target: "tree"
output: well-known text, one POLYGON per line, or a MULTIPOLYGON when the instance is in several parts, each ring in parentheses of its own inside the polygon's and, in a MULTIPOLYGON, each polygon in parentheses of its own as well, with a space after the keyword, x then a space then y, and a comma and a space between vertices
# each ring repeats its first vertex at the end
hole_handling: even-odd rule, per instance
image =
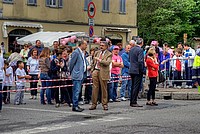
POLYGON ((194 16, 198 19, 198 15, 195 16, 194 13, 195 10, 200 10, 196 8, 196 6, 197 2, 193 0, 138 0, 138 18, 139 36, 143 37, 147 43, 154 39, 158 40, 162 43, 167 42, 172 45, 174 45, 178 42, 183 40, 183 33, 187 33, 189 37, 191 37, 196 34, 194 33, 196 32, 195 28, 196 28, 198 24, 199 23, 193 20, 194 16))

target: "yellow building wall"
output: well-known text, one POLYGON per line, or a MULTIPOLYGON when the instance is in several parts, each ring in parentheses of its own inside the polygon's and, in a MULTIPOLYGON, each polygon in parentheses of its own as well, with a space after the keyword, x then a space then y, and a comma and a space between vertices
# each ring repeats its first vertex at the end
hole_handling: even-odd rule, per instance
MULTIPOLYGON (((84 9, 84 0, 63 0, 63 7, 61 8, 56 8, 46 7, 45 0, 37 0, 37 6, 28 6, 27 4, 27 0, 15 0, 14 4, 3 4, 3 15, 4 17, 22 19, 44 20, 53 21, 65 21, 63 22, 72 21, 77 22, 88 23, 88 18, 87 13, 84 9)), ((102 10, 102 0, 93 0, 96 6, 97 10, 95 18, 95 23, 98 24, 108 24, 121 25, 125 25, 136 26, 137 6, 137 0, 126 0, 126 14, 120 14, 119 12, 120 4, 120 0, 110 0, 110 8, 109 13, 103 13, 102 10)))
MULTIPOLYGON (((37 6, 31 6, 27 5, 27 0, 14 0, 14 4, 7 4, 0 2, 0 6, 3 10, 3 18, 5 19, 0 19, 0 25, 2 26, 4 22, 9 22, 9 21, 13 22, 32 23, 42 24, 44 31, 77 31, 88 32, 89 31, 87 11, 84 11, 84 0, 63 0, 63 8, 56 8, 46 7, 45 0, 37 0, 37 6)), ((102 0, 92 0, 95 4, 97 9, 96 14, 94 20, 95 24, 94 29, 94 34, 100 36, 104 33, 107 35, 111 33, 120 34, 123 38, 122 42, 125 44, 127 41, 126 39, 130 40, 132 36, 137 36, 137 0, 126 0, 126 14, 119 14, 120 4, 120 0, 110 0, 110 6, 109 13, 102 13, 102 0), (132 31, 130 33, 118 32, 106 32, 102 31, 107 27, 128 28, 132 31)), ((38 32, 38 29, 34 28, 24 28, 12 27, 8 26, 7 29, 8 33, 15 29, 25 29, 33 33, 38 32)), ((2 32, 0 32, 0 40, 5 42, 5 44, 8 44, 8 38, 3 38, 2 32)))

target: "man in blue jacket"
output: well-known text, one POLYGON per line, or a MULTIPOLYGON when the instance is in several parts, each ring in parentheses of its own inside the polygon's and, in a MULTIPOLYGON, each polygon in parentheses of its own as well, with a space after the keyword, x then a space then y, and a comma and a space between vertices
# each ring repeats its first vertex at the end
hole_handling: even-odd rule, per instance
POLYGON ((130 62, 129 59, 129 52, 131 48, 131 46, 129 45, 127 45, 125 50, 127 51, 123 53, 121 57, 122 57, 124 65, 123 69, 122 67, 122 73, 121 71, 122 75, 122 84, 120 92, 121 98, 122 101, 126 101, 125 96, 126 89, 128 89, 128 95, 130 99, 130 96, 132 83, 129 77, 130 76, 129 73, 130 62))
POLYGON ((79 43, 79 44, 78 48, 72 53, 71 59, 69 64, 69 68, 73 83, 73 98, 72 96, 73 106, 72 111, 79 112, 81 112, 85 109, 83 109, 78 106, 78 102, 79 96, 82 86, 83 81, 87 76, 87 69, 86 58, 84 52, 86 50, 87 46, 87 42, 83 40, 79 43))
POLYGON ((36 45, 29 50, 28 57, 31 57, 31 53, 34 48, 36 48, 38 51, 38 55, 40 55, 40 54, 44 48, 42 45, 40 40, 36 40, 36 45))

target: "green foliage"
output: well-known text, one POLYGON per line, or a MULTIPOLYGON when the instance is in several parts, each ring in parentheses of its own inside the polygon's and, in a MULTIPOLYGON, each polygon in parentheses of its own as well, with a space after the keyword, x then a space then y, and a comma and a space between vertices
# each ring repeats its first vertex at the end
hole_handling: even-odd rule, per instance
POLYGON ((178 42, 183 42, 183 34, 186 33, 188 34, 188 37, 199 36, 200 32, 199 34, 200 28, 199 29, 200 21, 200 17, 199 13, 200 9, 200 0, 138 0, 138 18, 139 36, 143 37, 147 43, 154 39, 158 40, 162 43, 167 42, 171 45, 175 45, 178 42))

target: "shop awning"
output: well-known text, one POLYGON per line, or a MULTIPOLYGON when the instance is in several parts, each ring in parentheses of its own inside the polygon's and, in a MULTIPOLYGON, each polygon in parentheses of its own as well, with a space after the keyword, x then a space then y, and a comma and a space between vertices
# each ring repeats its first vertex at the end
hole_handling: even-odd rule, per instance
POLYGON ((105 31, 116 32, 114 31, 119 32, 131 32, 131 29, 127 28, 123 28, 115 27, 107 27, 106 26, 105 31))
POLYGON ((4 22, 2 27, 3 33, 3 37, 8 37, 7 27, 10 27, 8 26, 13 27, 28 28, 35 28, 40 29, 38 31, 42 32, 43 30, 43 26, 40 24, 35 23, 31 23, 17 22, 4 22))
POLYGON ((50 47, 52 46, 54 41, 59 41, 59 39, 71 36, 75 36, 73 35, 80 37, 78 36, 82 36, 87 35, 83 32, 36 32, 38 33, 31 34, 22 38, 21 38, 17 40, 18 44, 23 45, 26 43, 30 43, 34 45, 35 45, 35 41, 38 40, 39 40, 43 43, 45 47, 50 47))

